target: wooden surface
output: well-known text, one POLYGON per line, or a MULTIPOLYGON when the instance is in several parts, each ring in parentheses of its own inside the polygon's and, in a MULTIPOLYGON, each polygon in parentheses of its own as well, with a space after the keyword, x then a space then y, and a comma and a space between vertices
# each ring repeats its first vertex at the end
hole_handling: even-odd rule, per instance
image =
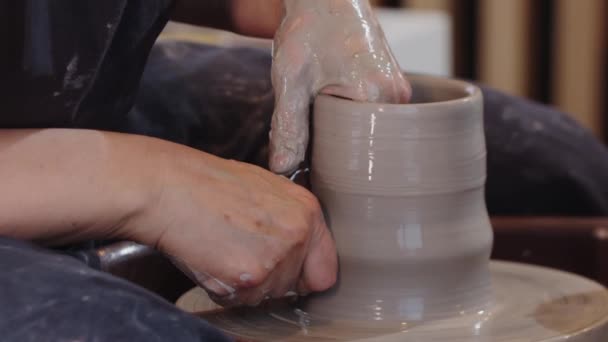
POLYGON ((567 112, 576 113, 576 117, 584 126, 589 128, 598 136, 602 135, 605 122, 603 114, 606 91, 604 87, 606 80, 607 36, 605 23, 607 18, 608 5, 606 0, 555 0, 556 8, 554 16, 555 26, 553 33, 553 55, 555 60, 553 66, 554 82, 552 82, 552 96, 557 106, 567 112))
POLYGON ((532 54, 530 50, 532 35, 530 24, 532 3, 528 0, 486 0, 479 3, 479 9, 477 18, 479 30, 478 35, 478 59, 477 70, 478 80, 484 83, 492 85, 499 85, 501 90, 514 95, 529 97, 532 93, 531 67, 530 58, 532 54))

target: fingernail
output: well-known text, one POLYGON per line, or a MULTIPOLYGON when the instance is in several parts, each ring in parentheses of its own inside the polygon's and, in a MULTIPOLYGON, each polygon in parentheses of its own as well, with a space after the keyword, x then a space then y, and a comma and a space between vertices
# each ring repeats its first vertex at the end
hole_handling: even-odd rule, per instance
POLYGON ((284 174, 288 173, 294 170, 297 166, 295 163, 295 156, 292 152, 284 151, 274 155, 271 161, 271 168, 275 173, 284 174))

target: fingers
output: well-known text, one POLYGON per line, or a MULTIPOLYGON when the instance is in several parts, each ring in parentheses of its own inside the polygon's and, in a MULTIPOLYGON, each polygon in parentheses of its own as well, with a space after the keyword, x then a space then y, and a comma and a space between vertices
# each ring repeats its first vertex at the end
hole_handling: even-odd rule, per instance
POLYGON ((226 297, 234 297, 236 290, 232 287, 228 285, 224 282, 218 279, 214 278, 208 278, 207 280, 201 283, 201 286, 207 291, 215 296, 223 298, 226 297))
MULTIPOLYGON (((385 83, 385 90, 383 102, 400 103, 409 103, 411 99, 412 93, 411 85, 404 75, 394 57, 389 53, 390 64, 393 68, 393 72, 385 73, 379 77, 384 77, 385 83)), ((382 91, 380 95, 383 95, 382 91)))
POLYGON ((296 169, 304 159, 309 139, 309 111, 311 94, 309 85, 310 81, 306 79, 307 75, 304 64, 298 65, 299 61, 292 59, 285 59, 279 57, 273 66, 273 81, 276 97, 270 136, 270 157, 269 164, 271 171, 281 174, 285 174, 296 169), (294 64, 289 66, 296 69, 290 71, 288 66, 281 65, 292 60, 294 64))
POLYGON ((262 284, 251 288, 238 289, 234 292, 228 293, 221 288, 216 288, 217 292, 211 292, 211 298, 217 303, 226 307, 243 305, 256 306, 266 299, 275 299, 284 297, 290 292, 295 291, 300 295, 306 295, 312 292, 325 291, 335 284, 338 266, 334 243, 326 227, 323 227, 317 241, 311 242, 311 248, 308 255, 304 258, 297 256, 286 260, 276 267, 262 284), (215 294, 219 292, 223 293, 222 297, 215 294))
POLYGON ((360 102, 389 103, 408 103, 411 97, 412 90, 410 85, 396 63, 393 58, 385 53, 378 52, 376 53, 361 53, 347 67, 353 78, 349 79, 343 79, 339 77, 335 77, 334 82, 329 84, 321 89, 321 93, 340 97, 360 102))
POLYGON ((275 299, 284 297, 289 291, 295 291, 299 276, 301 274, 303 259, 303 255, 296 255, 287 259, 279 264, 262 284, 256 287, 237 291, 230 301, 224 301, 224 303, 228 302, 233 305, 244 305, 255 306, 260 304, 263 300, 270 299, 275 299))
MULTIPOLYGON (((234 288, 229 285, 230 281, 225 281, 206 274, 196 274, 195 280, 206 290, 213 301, 222 306, 229 307, 244 305, 253 306, 259 305, 263 300, 281 298, 294 291, 301 295, 327 290, 335 284, 337 269, 337 257, 333 240, 324 224, 319 230, 318 236, 311 241, 308 255, 304 256, 305 250, 286 259, 272 269, 261 283, 240 284, 241 288, 234 288)), ((253 276, 248 274, 241 274, 240 280, 246 282, 253 276)))
POLYGON ((338 268, 338 258, 334 241, 321 215, 316 235, 312 241, 307 255, 302 268, 302 275, 298 283, 297 289, 299 294, 306 294, 310 292, 318 292, 327 290, 335 284, 337 278, 338 268))
POLYGON ((270 147, 269 164, 271 171, 281 174, 285 174, 296 169, 304 159, 309 137, 309 108, 311 97, 311 85, 313 81, 310 66, 310 49, 297 38, 305 32, 305 28, 310 26, 314 15, 307 13, 285 21, 283 26, 275 38, 273 62, 271 73, 272 81, 275 94, 275 109, 273 115, 270 136, 270 147))

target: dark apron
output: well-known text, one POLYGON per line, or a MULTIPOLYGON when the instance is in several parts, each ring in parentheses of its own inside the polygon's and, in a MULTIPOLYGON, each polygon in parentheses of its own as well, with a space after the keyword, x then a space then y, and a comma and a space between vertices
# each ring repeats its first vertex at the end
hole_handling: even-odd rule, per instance
POLYGON ((0 99, 2 106, 0 114, 0 127, 55 127, 102 128, 106 118, 124 116, 133 105, 136 92, 150 50, 156 38, 168 20, 173 0, 113 0, 93 1, 71 0, 0 0, 0 80, 1 84, 0 99))

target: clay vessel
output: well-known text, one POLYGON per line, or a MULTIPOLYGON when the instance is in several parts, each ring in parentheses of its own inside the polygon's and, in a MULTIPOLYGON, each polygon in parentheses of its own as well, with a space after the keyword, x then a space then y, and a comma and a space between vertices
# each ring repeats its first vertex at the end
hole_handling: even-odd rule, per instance
POLYGON ((491 288, 488 265, 492 242, 492 232, 484 200, 484 188, 486 173, 486 153, 483 126, 483 104, 481 91, 476 87, 461 81, 411 76, 414 92, 413 105, 359 103, 329 96, 319 96, 315 103, 311 178, 313 189, 324 207, 327 219, 337 244, 340 266, 339 282, 332 291, 310 298, 303 303, 305 311, 314 316, 332 319, 389 320, 404 321, 433 319, 482 310, 491 304, 491 288))
POLYGON ((335 287, 325 293, 305 297, 295 304, 287 300, 268 301, 259 307, 209 310, 209 300, 201 289, 191 291, 178 301, 179 306, 190 312, 199 312, 204 319, 231 335, 247 341, 440 341, 450 342, 491 341, 559 341, 608 342, 608 291, 597 283, 572 274, 529 265, 489 261, 493 235, 484 201, 486 162, 481 93, 476 86, 463 82, 426 76, 410 76, 414 95, 412 103, 405 105, 359 103, 328 96, 318 96, 314 108, 311 179, 313 191, 319 198, 337 244, 340 266, 339 280, 335 287))

